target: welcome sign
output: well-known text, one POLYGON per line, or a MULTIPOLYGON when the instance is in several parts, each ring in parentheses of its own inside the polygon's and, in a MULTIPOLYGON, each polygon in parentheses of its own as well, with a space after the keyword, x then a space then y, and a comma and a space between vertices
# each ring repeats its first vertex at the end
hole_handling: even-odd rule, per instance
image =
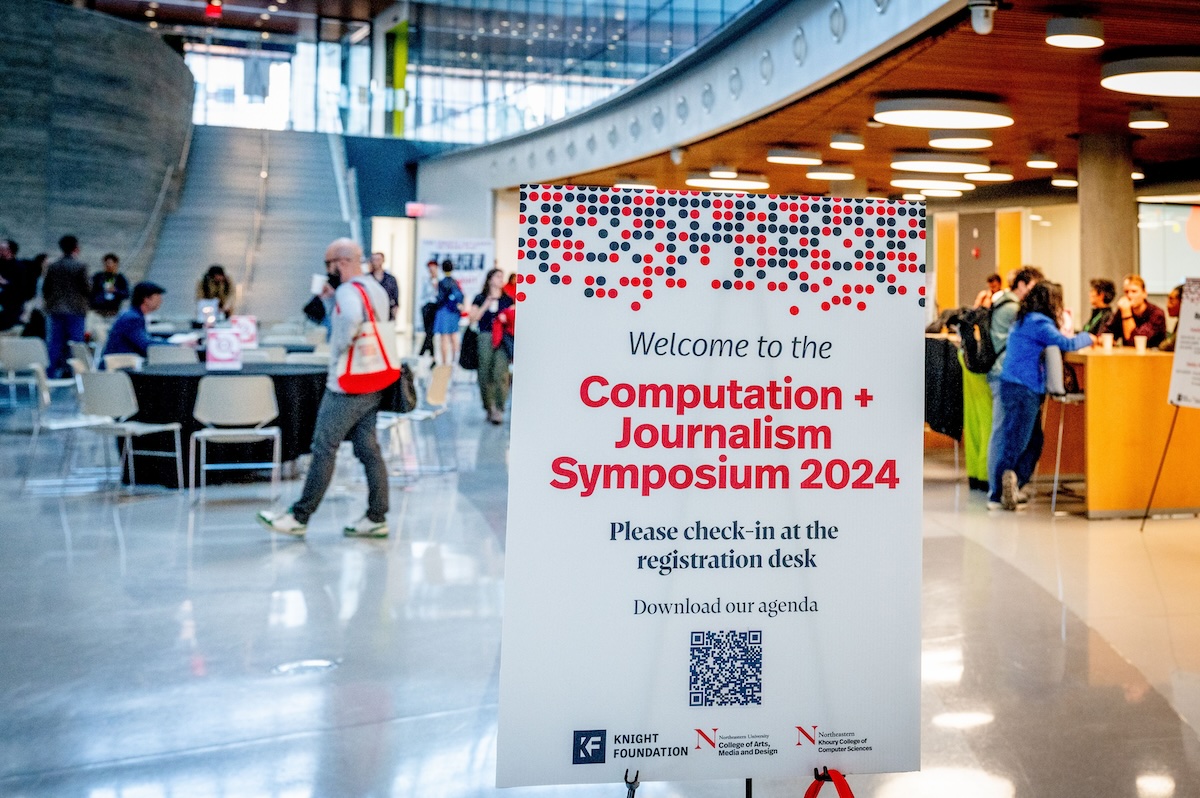
POLYGON ((912 770, 919 767, 920 598, 925 215, 920 205, 885 201, 538 186, 523 190, 519 259, 520 375, 514 385, 497 773, 498 786, 622 781, 626 768, 647 780, 804 776, 820 765, 852 773, 912 770))

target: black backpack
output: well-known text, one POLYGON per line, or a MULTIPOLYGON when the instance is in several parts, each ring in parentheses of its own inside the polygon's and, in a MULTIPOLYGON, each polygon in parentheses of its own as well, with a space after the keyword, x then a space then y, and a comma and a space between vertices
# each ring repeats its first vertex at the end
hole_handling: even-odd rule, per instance
POLYGON ((991 333, 991 316, 995 309, 1013 300, 1004 299, 992 307, 964 308, 957 314, 958 328, 964 359, 964 364, 968 371, 981 374, 988 374, 1005 347, 995 350, 991 333))

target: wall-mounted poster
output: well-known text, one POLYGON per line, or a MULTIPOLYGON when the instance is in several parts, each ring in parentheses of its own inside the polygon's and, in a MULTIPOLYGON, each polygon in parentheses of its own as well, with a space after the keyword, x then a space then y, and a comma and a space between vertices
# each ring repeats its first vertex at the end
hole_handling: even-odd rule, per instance
MULTIPOLYGON (((492 238, 475 239, 423 239, 418 242, 417 260, 414 268, 416 285, 413 294, 418 299, 414 304, 414 329, 423 330, 422 306, 433 300, 437 293, 436 280, 430 280, 427 265, 433 259, 440 264, 449 259, 453 265, 452 277, 458 281, 468 305, 481 292, 485 275, 495 264, 495 244, 492 238)), ((443 275, 439 267, 435 277, 440 279, 443 275)))
POLYGON ((517 352, 521 375, 514 381, 499 720, 497 783, 501 786, 621 782, 626 768, 644 781, 811 776, 814 765, 855 773, 913 770, 919 768, 920 616, 925 210, 918 204, 874 200, 537 186, 524 189, 520 214, 517 352))

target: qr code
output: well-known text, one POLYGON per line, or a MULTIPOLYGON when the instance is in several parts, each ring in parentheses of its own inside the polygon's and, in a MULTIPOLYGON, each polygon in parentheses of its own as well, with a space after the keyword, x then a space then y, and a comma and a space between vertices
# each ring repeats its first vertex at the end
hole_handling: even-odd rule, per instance
POLYGON ((689 706, 761 705, 762 657, 762 631, 721 631, 716 632, 692 632, 690 638, 690 673, 689 706))

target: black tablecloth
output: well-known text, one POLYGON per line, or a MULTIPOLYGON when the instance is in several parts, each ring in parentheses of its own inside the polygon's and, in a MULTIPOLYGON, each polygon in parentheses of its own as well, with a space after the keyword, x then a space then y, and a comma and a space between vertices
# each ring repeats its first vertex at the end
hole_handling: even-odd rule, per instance
MULTIPOLYGON (((189 479, 187 472, 187 449, 191 433, 203 426, 192 415, 200 379, 205 376, 268 375, 274 384, 280 416, 268 425, 280 427, 282 432, 282 460, 286 462, 309 452, 318 409, 326 381, 327 369, 320 366, 283 364, 246 364, 241 371, 207 371, 203 364, 147 364, 139 371, 129 371, 139 406, 136 420, 151 422, 181 422, 185 478, 189 479)), ((270 441, 256 444, 215 444, 208 447, 210 462, 268 462, 272 458, 270 441)), ((136 462, 137 482, 156 483, 176 487, 175 463, 169 458, 139 457, 136 462)), ((170 451, 174 445, 170 433, 143 437, 136 445, 140 449, 170 451)), ((209 481, 217 477, 228 472, 210 472, 209 481)))

